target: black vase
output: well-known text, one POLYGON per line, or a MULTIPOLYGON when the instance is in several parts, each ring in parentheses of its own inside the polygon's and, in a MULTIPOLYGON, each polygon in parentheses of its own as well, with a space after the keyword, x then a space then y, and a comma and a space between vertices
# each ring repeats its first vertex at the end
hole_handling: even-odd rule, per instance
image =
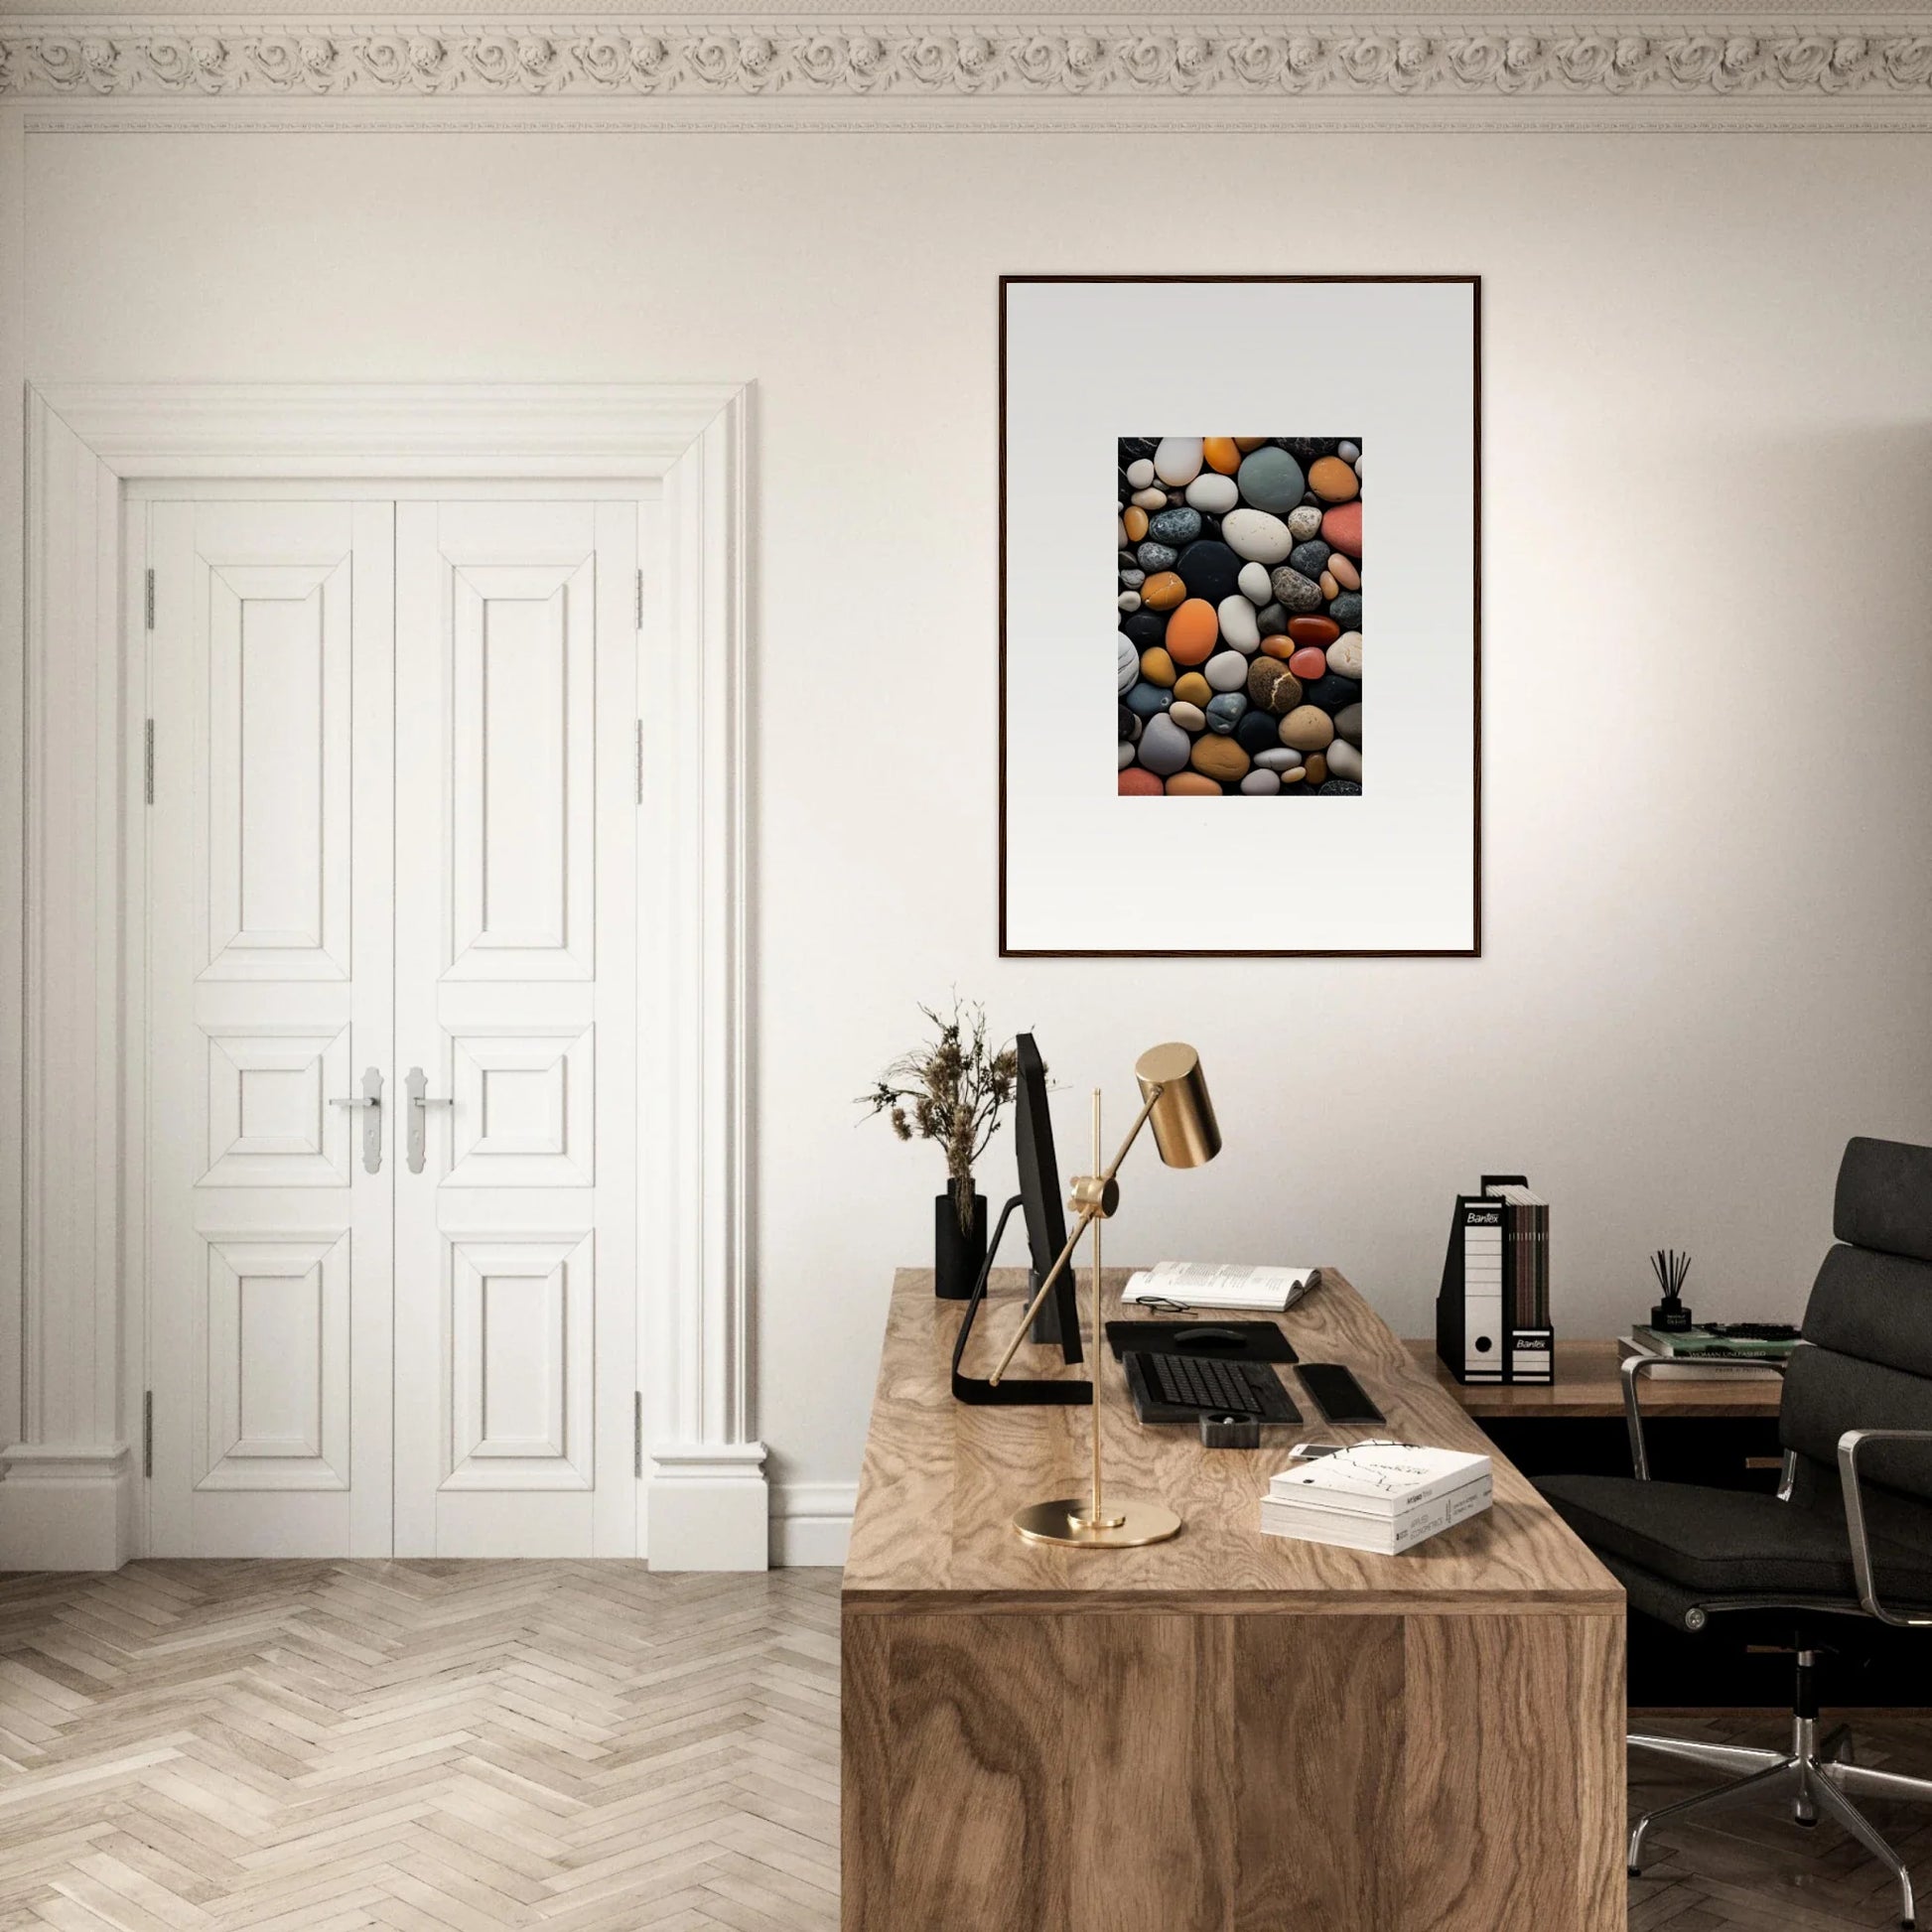
POLYGON ((941 1299, 968 1300, 986 1258, 988 1235, 988 1203, 971 1181, 949 1183, 948 1189, 935 1197, 934 1256, 935 1296, 941 1299), (970 1233, 962 1230, 954 1189, 971 1190, 970 1233))

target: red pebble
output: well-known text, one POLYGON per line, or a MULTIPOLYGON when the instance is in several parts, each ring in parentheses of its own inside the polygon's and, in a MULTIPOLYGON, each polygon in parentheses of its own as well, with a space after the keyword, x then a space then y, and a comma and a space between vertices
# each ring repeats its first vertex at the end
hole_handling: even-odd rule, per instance
POLYGON ((1335 640, 1341 633, 1340 625, 1330 618, 1319 616, 1299 616, 1288 619, 1287 633, 1296 644, 1316 645, 1323 646, 1335 640))
POLYGON ((1327 668, 1325 652, 1321 648, 1311 645, 1297 649, 1288 659, 1289 670, 1294 676, 1305 681, 1311 681, 1325 675, 1327 668))
POLYGON ((1362 504, 1359 498, 1353 501, 1336 505, 1326 510, 1323 515, 1320 530, 1322 540, 1348 556, 1359 560, 1362 553, 1362 504))
POLYGON ((1165 788, 1160 776, 1142 766, 1134 765, 1120 770, 1118 774, 1118 796, 1165 795, 1165 788))

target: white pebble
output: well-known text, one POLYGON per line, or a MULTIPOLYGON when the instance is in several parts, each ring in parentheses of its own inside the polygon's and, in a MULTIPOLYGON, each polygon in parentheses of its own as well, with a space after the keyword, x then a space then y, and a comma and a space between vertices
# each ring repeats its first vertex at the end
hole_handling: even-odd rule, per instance
POLYGON ((1130 500, 1134 505, 1152 513, 1167 507, 1168 499, 1166 491, 1157 487, 1139 489, 1130 500))
POLYGON ((1152 460, 1143 458, 1129 464, 1126 473, 1126 478, 1131 489, 1138 490, 1148 488, 1155 481, 1155 468, 1152 460))
POLYGON ((1241 778, 1239 786, 1241 792, 1248 795, 1275 795, 1281 790, 1281 779, 1275 771, 1265 767, 1251 770, 1241 778))
POLYGON ((1211 688, 1223 693, 1245 690, 1249 668, 1246 658, 1237 651, 1227 650, 1210 657, 1201 669, 1211 688))
POLYGON ((1117 633, 1117 662, 1118 692, 1123 695, 1139 680, 1139 653, 1133 641, 1123 634, 1117 633))
POLYGON ((1260 639, 1255 606, 1244 596, 1238 594, 1222 601, 1216 609, 1221 637, 1236 650, 1251 655, 1258 649, 1260 639))
POLYGON ((1282 747, 1264 750, 1254 756, 1254 764, 1277 772, 1301 767, 1304 762, 1304 754, 1290 748, 1282 747))
POLYGON ((1183 729, 1196 732, 1201 731, 1205 725, 1205 716, 1202 709, 1185 701, 1174 701, 1170 705, 1167 716, 1183 729))
POLYGON ((1231 512, 1222 519, 1222 540, 1243 559, 1266 565, 1275 565, 1284 562, 1295 544, 1289 526, 1281 519, 1267 512, 1245 507, 1231 512))
POLYGON ((1117 601, 1117 609, 1123 614, 1131 614, 1140 610, 1142 603, 1141 595, 1136 590, 1126 590, 1119 594, 1117 601))
POLYGON ((1118 746, 1118 769, 1124 769, 1134 762, 1135 751, 1132 744, 1122 740, 1118 746))
POLYGON ((1272 601, 1272 585, 1269 570, 1258 562, 1244 563, 1238 577, 1238 586, 1243 595, 1257 606, 1265 606, 1272 601))
POLYGON ((1212 472, 1204 472, 1186 486, 1185 500, 1188 505, 1205 512, 1217 514, 1233 509, 1240 498, 1235 479, 1212 472))
POLYGON ((1338 737, 1327 749, 1325 755, 1330 775, 1360 782, 1362 778, 1362 755, 1359 749, 1338 737))
POLYGON ((1124 520, 1117 518, 1117 549, 1124 550, 1132 547, 1129 539, 1124 520))
POLYGON ((1199 438, 1171 437, 1162 439, 1153 458, 1156 474, 1164 483, 1175 487, 1184 486, 1200 473, 1203 459, 1203 440, 1199 438))

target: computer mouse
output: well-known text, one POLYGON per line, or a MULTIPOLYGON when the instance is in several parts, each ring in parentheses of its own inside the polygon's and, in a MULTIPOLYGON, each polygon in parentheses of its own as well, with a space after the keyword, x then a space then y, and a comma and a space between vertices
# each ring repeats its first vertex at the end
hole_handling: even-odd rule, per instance
POLYGON ((1245 1338, 1238 1329, 1223 1326, 1201 1325, 1174 1330, 1173 1336, 1173 1345, 1178 1349, 1193 1348, 1222 1347, 1228 1345, 1245 1346, 1245 1338))

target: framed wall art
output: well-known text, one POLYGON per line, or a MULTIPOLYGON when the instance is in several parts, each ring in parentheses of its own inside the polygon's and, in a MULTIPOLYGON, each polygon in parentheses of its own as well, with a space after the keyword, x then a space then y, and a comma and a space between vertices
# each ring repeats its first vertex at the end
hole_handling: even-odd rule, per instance
POLYGON ((1001 280, 1000 951, 1008 955, 1474 955, 1480 951, 1479 510, 1479 277, 1014 277, 1001 280))

